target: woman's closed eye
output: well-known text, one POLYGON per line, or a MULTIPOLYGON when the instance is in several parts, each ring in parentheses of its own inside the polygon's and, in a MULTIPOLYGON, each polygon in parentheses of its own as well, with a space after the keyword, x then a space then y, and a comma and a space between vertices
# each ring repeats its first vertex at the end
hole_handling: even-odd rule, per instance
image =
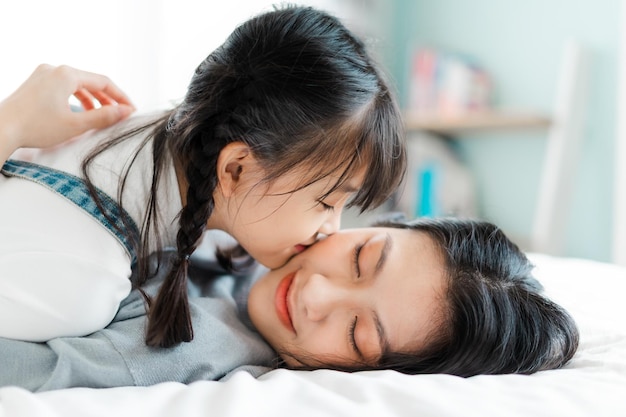
POLYGON ((358 244, 355 248, 353 252, 353 263, 356 275, 359 279, 361 275, 361 272, 359 264, 359 259, 362 248, 363 248, 364 244, 358 244))
POLYGON ((358 316, 355 316, 354 319, 349 327, 348 336, 350 344, 352 348, 359 357, 362 357, 362 354, 359 349, 356 342, 355 333, 357 323, 358 319, 358 316))

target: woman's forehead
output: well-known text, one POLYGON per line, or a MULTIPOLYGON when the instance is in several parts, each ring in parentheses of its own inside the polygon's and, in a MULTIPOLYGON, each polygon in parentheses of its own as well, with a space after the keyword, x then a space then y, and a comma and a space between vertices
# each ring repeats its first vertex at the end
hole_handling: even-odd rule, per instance
POLYGON ((392 249, 388 257, 387 267, 382 271, 387 284, 388 297, 382 297, 380 319, 382 323, 389 326, 390 349, 399 351, 418 349, 425 346, 431 334, 436 331, 442 310, 445 306, 446 270, 443 256, 434 239, 428 233, 406 229, 392 229, 384 229, 394 241, 392 249))

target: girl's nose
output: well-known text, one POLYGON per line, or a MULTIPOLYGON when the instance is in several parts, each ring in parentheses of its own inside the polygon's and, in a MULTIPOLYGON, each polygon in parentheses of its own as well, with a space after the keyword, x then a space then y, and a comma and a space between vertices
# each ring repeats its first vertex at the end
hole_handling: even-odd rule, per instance
POLYGON ((336 209, 329 213, 329 215, 319 229, 319 233, 327 235, 330 235, 338 231, 340 227, 342 209, 336 209))
POLYGON ((311 275, 301 290, 300 299, 307 319, 315 322, 322 321, 332 313, 339 309, 348 307, 350 303, 351 293, 349 289, 334 282, 321 274, 311 275))

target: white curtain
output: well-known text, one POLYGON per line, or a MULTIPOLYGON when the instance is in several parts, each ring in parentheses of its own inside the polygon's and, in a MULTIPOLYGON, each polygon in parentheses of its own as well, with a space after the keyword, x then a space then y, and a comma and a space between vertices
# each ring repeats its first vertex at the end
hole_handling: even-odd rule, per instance
MULTIPOLYGON (((262 11, 270 9, 275 2, 264 0, 217 1, 211 0, 110 0, 102 1, 80 0, 32 0, 4 1, 0 1, 0 64, 2 68, 0 80, 0 99, 11 93, 32 71, 40 63, 65 64, 108 75, 129 94, 141 111, 169 105, 184 96, 186 86, 196 66, 227 37, 237 24, 262 11)), ((340 10, 345 0, 311 0, 289 2, 316 6, 340 15, 345 12, 340 10)))

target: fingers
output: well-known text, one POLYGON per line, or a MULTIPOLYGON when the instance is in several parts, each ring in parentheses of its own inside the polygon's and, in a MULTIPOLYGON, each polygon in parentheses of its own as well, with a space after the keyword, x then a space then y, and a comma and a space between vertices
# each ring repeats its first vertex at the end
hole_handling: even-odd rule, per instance
POLYGON ((81 70, 74 70, 78 81, 77 90, 83 89, 90 93, 99 100, 102 105, 117 103, 134 107, 131 101, 123 91, 106 76, 81 70))
MULTIPOLYGON (((101 105, 109 105, 116 104, 116 101, 109 96, 105 93, 100 91, 94 91, 93 94, 95 98, 99 101, 101 105)), ((124 104, 128 105, 128 103, 118 103, 120 104, 124 104)))
POLYGON ((79 70, 68 66, 61 66, 56 68, 61 76, 70 77, 73 81, 72 85, 73 95, 78 99, 85 111, 71 114, 73 125, 80 131, 103 128, 111 125, 127 117, 136 109, 126 94, 106 76, 86 71, 79 70))
POLYGON ((35 70, 10 96, 0 102, 0 136, 4 132, 10 132, 9 140, 1 138, 0 148, 4 146, 8 150, 0 149, 0 164, 10 153, 21 147, 39 147, 43 148, 59 144, 88 130, 107 127, 129 116, 136 109, 125 93, 106 76, 80 70, 67 66, 53 66, 41 63, 35 70), (85 110, 81 112, 71 112, 68 100, 73 94, 85 110))
POLYGON ((94 99, 93 95, 88 91, 84 89, 78 89, 74 94, 74 95, 79 101, 84 110, 91 110, 95 108, 94 99))
POLYGON ((73 94, 79 101, 84 109, 87 110, 96 109, 96 101, 102 106, 111 105, 115 105, 120 104, 129 105, 126 103, 119 103, 106 94, 100 91, 93 91, 91 92, 83 88, 77 91, 73 94))
MULTIPOLYGON (((90 120, 99 121, 98 114, 109 114, 113 117, 118 114, 125 115, 129 108, 135 110, 134 106, 126 94, 115 84, 107 77, 103 75, 76 69, 65 65, 55 68, 62 76, 71 77, 74 81, 74 86, 75 90, 73 94, 79 101, 85 110, 95 110, 98 106, 102 107, 119 105, 129 107, 127 108, 106 110, 98 113, 89 115, 90 120)), ((101 123, 105 126, 109 124, 105 118, 101 123)), ((49 66, 45 69, 50 70, 49 66)))

